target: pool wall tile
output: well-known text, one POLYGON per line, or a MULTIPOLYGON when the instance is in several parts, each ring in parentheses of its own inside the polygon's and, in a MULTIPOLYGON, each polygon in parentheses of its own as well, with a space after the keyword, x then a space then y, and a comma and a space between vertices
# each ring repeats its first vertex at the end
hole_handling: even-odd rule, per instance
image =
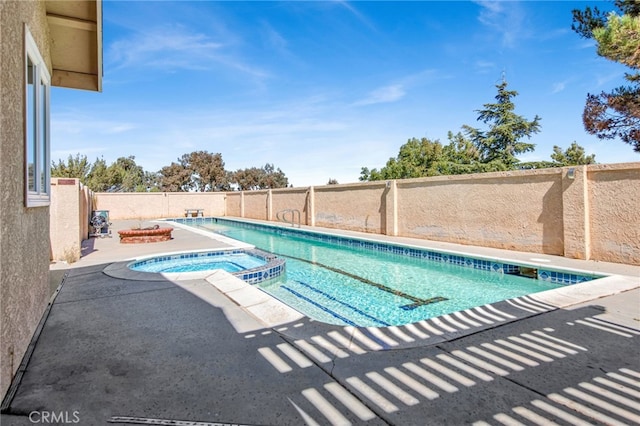
POLYGON ((131 263, 128 267, 133 268, 155 263, 180 259, 190 259, 202 257, 207 257, 220 256, 230 254, 241 254, 245 253, 261 259, 267 262, 266 264, 253 268, 231 273, 235 276, 251 284, 255 284, 264 281, 278 277, 285 271, 285 260, 267 252, 257 249, 246 250, 244 249, 233 249, 231 250, 221 250, 205 252, 201 252, 185 253, 173 255, 160 256, 131 263))
MULTIPOLYGON (((286 236, 302 236, 310 240, 334 244, 349 247, 391 253, 404 256, 418 258, 428 261, 445 263, 502 274, 519 274, 521 265, 494 261, 446 253, 442 253, 426 249, 406 247, 388 243, 365 241, 355 238, 311 232, 299 229, 291 229, 274 226, 221 218, 199 218, 179 218, 170 220, 183 224, 230 223, 234 226, 251 229, 264 230, 286 236)), ((548 282, 565 285, 575 284, 592 280, 601 277, 596 275, 583 275, 542 269, 538 269, 537 279, 548 282)), ((247 277, 249 283, 260 282, 256 277, 247 277)), ((284 270, 284 259, 283 261, 282 270, 284 270)), ((275 256, 271 254, 264 253, 271 256, 275 256)))

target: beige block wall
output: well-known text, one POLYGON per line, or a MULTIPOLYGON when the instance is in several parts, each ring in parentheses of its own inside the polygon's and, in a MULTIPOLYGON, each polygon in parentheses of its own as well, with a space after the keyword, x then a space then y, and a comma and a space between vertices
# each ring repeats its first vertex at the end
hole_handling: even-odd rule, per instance
POLYGON ((88 198, 78 179, 52 178, 50 216, 51 216, 50 225, 51 253, 54 260, 64 260, 71 262, 81 258, 81 241, 88 238, 88 211, 91 207, 87 205, 88 198))
POLYGON ((384 196, 386 189, 386 182, 373 182, 369 183, 319 186, 314 188, 315 220, 315 225, 323 227, 345 229, 373 233, 385 233, 386 229, 385 217, 387 208, 384 196))
POLYGON ((276 220, 276 211, 303 205, 307 225, 411 237, 563 256, 570 258, 640 264, 640 162, 631 163, 503 172, 327 186, 283 189, 268 191, 250 191, 228 197, 227 215, 266 220, 276 220))
POLYGON ((51 242, 51 260, 63 260, 69 262, 75 262, 80 258, 81 254, 82 241, 89 238, 91 213, 93 209, 93 192, 80 183, 80 179, 51 178, 50 230, 51 242))
POLYGON ((269 190, 258 190, 256 191, 245 191, 243 196, 244 204, 244 215, 243 217, 260 220, 272 220, 271 215, 272 211, 269 205, 270 201, 269 190))
POLYGON ((222 216, 226 215, 225 203, 226 193, 214 192, 193 193, 181 192, 169 193, 152 192, 148 193, 96 193, 96 210, 109 210, 109 220, 132 219, 142 220, 151 219, 185 217, 185 209, 203 209, 204 216, 222 216))
POLYGON ((226 204, 226 215, 236 217, 242 217, 243 213, 242 206, 244 193, 240 192, 231 192, 227 193, 226 204))
MULTIPOLYGON (((282 211, 291 209, 296 210, 300 213, 300 217, 299 217, 301 224, 306 225, 310 224, 311 220, 307 206, 309 201, 309 192, 308 188, 294 188, 290 189, 275 189, 271 190, 273 220, 277 220, 277 214, 282 211)), ((287 214, 285 219, 287 220, 291 219, 291 214, 287 214)), ((293 220, 297 221, 298 217, 296 216, 293 220)))
POLYGON ((504 172, 398 181, 398 235, 465 244, 561 255, 563 254, 562 175, 561 168, 525 172, 504 172))
POLYGON ((589 214, 588 195, 589 187, 587 177, 587 166, 578 166, 561 169, 562 177, 562 208, 563 230, 564 256, 570 258, 582 259, 587 260, 591 258, 591 252, 590 248, 591 240, 588 218, 589 214))
POLYGON ((588 170, 588 181, 589 225, 591 244, 591 257, 598 260, 634 264, 640 264, 640 163, 627 163, 623 164, 600 165, 590 166, 588 170))
POLYGON ((12 1, 0 1, 0 218, 0 330, 0 395, 4 396, 21 361, 49 300, 49 261, 50 255, 49 232, 49 207, 26 208, 24 201, 24 79, 24 22, 28 25, 43 57, 51 70, 48 35, 44 2, 12 1))

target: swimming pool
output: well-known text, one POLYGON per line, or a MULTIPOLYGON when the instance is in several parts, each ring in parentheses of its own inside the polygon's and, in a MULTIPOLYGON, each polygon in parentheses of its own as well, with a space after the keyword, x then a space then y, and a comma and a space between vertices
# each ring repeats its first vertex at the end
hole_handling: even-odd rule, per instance
POLYGON ((518 275, 526 269, 518 265, 437 252, 424 249, 370 241, 315 232, 225 219, 200 218, 175 221, 252 244, 261 249, 285 258, 287 263, 286 273, 276 279, 264 281, 258 285, 261 289, 314 319, 332 324, 362 326, 379 326, 402 325, 474 307, 593 279, 593 276, 575 274, 558 271, 536 270, 537 280, 518 275))

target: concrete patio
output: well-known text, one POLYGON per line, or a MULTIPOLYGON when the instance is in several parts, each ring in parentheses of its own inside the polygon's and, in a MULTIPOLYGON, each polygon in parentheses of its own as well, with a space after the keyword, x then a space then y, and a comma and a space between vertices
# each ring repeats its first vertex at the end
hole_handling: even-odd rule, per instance
MULTIPOLYGON (((171 241, 140 245, 119 245, 116 231, 131 226, 131 222, 114 222, 114 237, 86 241, 81 260, 73 265, 52 264, 53 299, 34 339, 30 358, 25 362, 3 408, 2 425, 28 425, 36 423, 73 423, 85 425, 122 424, 191 425, 230 424, 263 425, 365 424, 424 425, 493 424, 640 424, 640 267, 578 261, 548 256, 549 261, 620 275, 627 286, 616 294, 592 293, 559 310, 533 296, 511 304, 504 302, 461 316, 384 329, 339 327, 320 323, 298 315, 288 322, 254 314, 205 280, 170 281, 158 275, 152 279, 134 280, 107 274, 104 270, 127 259, 158 253, 227 247, 233 242, 176 227, 171 241)), ((463 250, 480 252, 484 249, 464 246, 463 250)), ((507 252, 491 250, 491 255, 504 256, 507 252)))

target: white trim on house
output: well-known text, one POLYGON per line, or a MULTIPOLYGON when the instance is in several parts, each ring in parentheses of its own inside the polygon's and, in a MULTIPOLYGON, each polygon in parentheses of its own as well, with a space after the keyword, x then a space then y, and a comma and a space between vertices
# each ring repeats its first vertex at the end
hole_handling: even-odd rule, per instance
POLYGON ((51 161, 50 156, 50 93, 51 79, 47 66, 26 23, 24 27, 25 53, 24 57, 25 81, 24 139, 25 146, 24 169, 24 181, 25 203, 26 207, 50 206, 51 161))

